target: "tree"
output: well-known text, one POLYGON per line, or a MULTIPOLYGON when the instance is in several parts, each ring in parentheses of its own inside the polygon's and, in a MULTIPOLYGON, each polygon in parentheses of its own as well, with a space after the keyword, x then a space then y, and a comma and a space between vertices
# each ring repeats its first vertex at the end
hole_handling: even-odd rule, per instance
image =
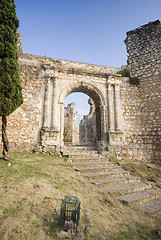
POLYGON ((22 89, 20 83, 20 78, 18 61, 17 44, 17 39, 16 32, 19 25, 19 21, 16 15, 16 10, 15 12, 16 6, 13 0, 0 0, 0 115, 2 118, 2 131, 3 153, 3 157, 5 160, 9 159, 9 143, 7 137, 6 131, 7 123, 7 116, 16 110, 23 102, 22 89))

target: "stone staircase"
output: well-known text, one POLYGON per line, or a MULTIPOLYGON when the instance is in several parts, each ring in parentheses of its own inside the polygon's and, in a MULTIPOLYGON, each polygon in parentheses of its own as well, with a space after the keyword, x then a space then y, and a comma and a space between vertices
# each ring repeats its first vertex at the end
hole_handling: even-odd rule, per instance
POLYGON ((123 170, 121 166, 114 164, 107 160, 107 157, 102 154, 97 154, 96 150, 92 146, 88 147, 75 147, 66 147, 66 151, 68 152, 69 156, 68 160, 73 166, 75 170, 81 172, 82 175, 90 180, 92 184, 94 184, 100 188, 105 192, 107 192, 122 202, 142 211, 152 214, 161 218, 161 189, 156 187, 153 182, 142 182, 140 177, 131 175, 128 171, 123 170))

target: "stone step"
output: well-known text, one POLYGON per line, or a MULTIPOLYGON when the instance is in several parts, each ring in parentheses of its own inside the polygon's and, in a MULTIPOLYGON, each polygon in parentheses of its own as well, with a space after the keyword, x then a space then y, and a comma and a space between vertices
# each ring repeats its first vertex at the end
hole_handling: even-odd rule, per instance
POLYGON ((92 182, 92 183, 98 185, 96 186, 103 188, 101 187, 109 186, 113 186, 119 184, 123 184, 124 182, 124 184, 132 182, 139 182, 141 181, 139 177, 130 175, 126 176, 122 176, 113 178, 105 178, 93 181, 92 182))
POLYGON ((73 158, 69 157, 68 160, 68 162, 74 162, 72 163, 79 162, 86 162, 101 161, 106 161, 106 158, 104 157, 71 157, 73 158))
POLYGON ((142 183, 140 177, 130 175, 128 171, 123 170, 120 165, 114 165, 108 161, 108 157, 107 153, 103 154, 99 154, 94 150, 85 150, 78 148, 73 151, 68 151, 70 152, 68 160, 74 167, 75 165, 75 170, 79 171, 86 177, 91 180, 91 182, 99 187, 104 191, 108 192, 115 196, 120 196, 117 199, 136 208, 148 213, 158 214, 158 216, 161 216, 161 189, 155 189, 155 184, 151 182, 142 183))
POLYGON ((152 188, 155 184, 152 182, 145 183, 139 182, 135 182, 133 183, 134 182, 130 183, 122 184, 119 185, 103 188, 104 191, 106 192, 106 191, 111 194, 115 196, 121 195, 124 194, 131 193, 143 190, 152 188))
POLYGON ((123 176, 131 174, 127 171, 125 171, 121 169, 121 170, 110 171, 106 172, 99 172, 85 173, 82 175, 88 178, 90 180, 96 179, 100 179, 104 177, 106 178, 108 177, 112 177, 123 176))
POLYGON ((139 203, 139 204, 145 202, 146 202, 153 199, 161 196, 161 189, 150 189, 141 191, 133 193, 132 193, 122 196, 117 197, 117 199, 126 204, 133 206, 139 203))
POLYGON ((160 215, 161 213, 161 197, 157 198, 156 198, 147 202, 145 202, 141 204, 136 205, 135 208, 136 209, 140 210, 147 213, 155 215, 160 215))
POLYGON ((94 161, 90 162, 75 162, 70 164, 76 167, 88 167, 103 166, 112 166, 114 165, 110 163, 112 162, 104 161, 94 161))
POLYGON ((80 171, 82 173, 99 172, 101 171, 106 172, 111 171, 115 169, 119 169, 119 166, 113 165, 114 166, 110 165, 108 166, 102 166, 88 167, 76 167, 75 169, 76 171, 80 171))
POLYGON ((89 154, 98 154, 97 149, 92 149, 84 150, 80 148, 81 149, 64 149, 64 151, 69 152, 71 154, 78 154, 76 153, 84 155, 89 154))
POLYGON ((81 151, 85 153, 88 151, 96 151, 97 149, 95 145, 93 146, 66 146, 63 148, 67 151, 72 151, 70 152, 77 151, 81 151))
POLYGON ((104 155, 96 153, 97 152, 88 152, 87 154, 83 154, 79 152, 75 153, 70 153, 68 152, 69 157, 72 158, 88 158, 92 157, 97 158, 98 156, 98 159, 101 155, 103 158, 104 155))

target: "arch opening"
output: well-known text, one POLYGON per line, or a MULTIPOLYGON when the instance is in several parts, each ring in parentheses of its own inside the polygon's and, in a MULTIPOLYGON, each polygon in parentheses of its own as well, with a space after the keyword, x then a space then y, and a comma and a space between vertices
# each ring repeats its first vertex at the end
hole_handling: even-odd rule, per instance
POLYGON ((87 95, 83 93, 79 92, 80 93, 76 92, 70 94, 65 98, 64 119, 64 144, 67 145, 74 145, 87 146, 96 145, 96 119, 95 106, 93 100, 87 95))
MULTIPOLYGON (((106 138, 106 128, 105 123, 106 111, 106 107, 105 100, 102 93, 101 92, 96 86, 93 86, 88 83, 88 86, 81 84, 80 85, 72 86, 69 85, 63 89, 60 95, 59 101, 64 107, 64 101, 67 96, 72 93, 76 93, 76 92, 80 93, 80 92, 85 94, 89 96, 89 98, 93 100, 93 104, 95 108, 95 136, 96 134, 95 139, 93 142, 98 148, 106 143, 107 143, 106 138)), ((61 123, 61 144, 63 147, 64 143, 64 111, 63 113, 63 117, 60 118, 63 119, 63 120, 61 123)), ((86 144, 88 143, 90 146, 90 142, 86 141, 83 142, 86 144)), ((62 107, 61 109, 61 115, 62 113, 62 107)), ((85 139, 88 136, 84 136, 85 139)))

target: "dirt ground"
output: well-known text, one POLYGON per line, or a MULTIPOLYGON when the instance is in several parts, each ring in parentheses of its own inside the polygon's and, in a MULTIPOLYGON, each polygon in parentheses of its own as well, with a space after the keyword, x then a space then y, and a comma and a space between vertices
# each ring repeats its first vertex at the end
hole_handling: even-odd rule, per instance
POLYGON ((122 204, 107 194, 104 193, 86 179, 81 176, 79 172, 76 172, 66 160, 65 158, 58 158, 47 155, 27 153, 13 153, 12 158, 11 165, 4 161, 0 160, 0 239, 5 240, 40 240, 63 239, 101 240, 114 239, 120 240, 127 239, 134 240, 145 239, 161 239, 161 220, 132 209, 122 204), (80 220, 77 234, 60 230, 59 225, 61 203, 65 196, 77 196, 81 203, 80 220))

